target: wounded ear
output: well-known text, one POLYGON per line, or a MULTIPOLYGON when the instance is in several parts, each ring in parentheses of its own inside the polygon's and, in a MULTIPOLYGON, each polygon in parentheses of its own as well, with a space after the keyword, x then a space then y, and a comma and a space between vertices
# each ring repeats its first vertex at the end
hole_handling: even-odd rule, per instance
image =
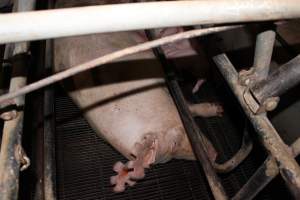
POLYGON ((117 162, 114 167, 114 171, 117 172, 117 175, 111 177, 111 185, 115 185, 114 190, 116 192, 120 192, 125 191, 126 185, 133 186, 136 182, 136 180, 144 178, 145 174, 145 168, 149 168, 151 164, 155 162, 158 149, 158 140, 155 135, 147 134, 142 140, 141 142, 135 144, 134 154, 132 154, 134 158, 133 160, 127 162, 125 165, 120 162, 117 162))

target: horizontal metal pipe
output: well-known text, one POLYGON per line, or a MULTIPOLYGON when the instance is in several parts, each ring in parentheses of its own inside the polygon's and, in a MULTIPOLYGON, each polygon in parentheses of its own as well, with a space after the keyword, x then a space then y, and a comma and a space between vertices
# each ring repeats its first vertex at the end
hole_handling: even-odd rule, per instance
POLYGON ((264 113, 255 115, 252 112, 244 100, 244 95, 245 87, 241 86, 238 81, 238 74, 234 67, 229 60, 225 54, 221 54, 214 57, 214 61, 240 103, 240 104, 260 137, 262 143, 269 153, 274 157, 278 164, 280 172, 283 178, 293 193, 295 197, 299 198, 300 190, 300 170, 299 166, 293 156, 288 147, 282 140, 273 126, 264 113))
POLYGON ((242 22, 300 18, 300 5, 298 0, 249 0, 245 1, 239 0, 209 0, 193 1, 189 0, 187 1, 174 1, 150 2, 108 5, 103 5, 83 7, 38 11, 24 13, 6 14, 0 15, 0 22, 1 26, 0 33, 0 44, 4 43, 43 39, 97 33, 134 30, 167 27, 206 24, 213 24, 242 22))
POLYGON ((291 88, 299 84, 300 80, 300 55, 299 55, 282 66, 281 66, 275 71, 272 73, 265 79, 255 85, 252 89, 252 91, 256 98, 259 102, 262 102, 269 97, 274 97, 278 96, 282 94, 291 88))

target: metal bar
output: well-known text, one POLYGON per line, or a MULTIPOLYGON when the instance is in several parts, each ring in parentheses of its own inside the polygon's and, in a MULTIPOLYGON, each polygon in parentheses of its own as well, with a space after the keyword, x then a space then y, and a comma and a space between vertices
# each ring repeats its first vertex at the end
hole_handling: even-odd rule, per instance
POLYGON ((284 143, 268 119, 265 113, 255 115, 251 111, 245 102, 243 96, 244 90, 245 92, 245 87, 241 86, 238 81, 238 74, 237 72, 225 54, 221 54, 214 57, 214 61, 229 85, 235 95, 239 101, 241 105, 260 137, 262 143, 270 154, 275 158, 279 166, 280 173, 294 195, 294 196, 299 197, 300 191, 300 169, 292 154, 289 149, 284 143))
MULTIPOLYGON (((20 167, 24 158, 24 152, 21 143, 21 137, 23 129, 23 119, 24 115, 23 110, 25 100, 25 96, 23 95, 17 97, 7 104, 14 105, 14 109, 9 111, 8 114, 16 113, 17 114, 4 123, 3 134, 1 143, 0 162, 0 200, 15 200, 18 198, 19 180, 19 175, 20 167)), ((14 44, 13 50, 12 77, 10 81, 9 91, 13 92, 17 90, 26 85, 27 80, 26 73, 27 68, 28 64, 28 59, 27 52, 30 45, 26 42, 14 44)), ((27 1, 16 1, 14 7, 14 11, 25 11, 32 10, 35 5, 35 0, 31 0, 27 1)), ((29 163, 27 159, 27 166, 29 163)))
MULTIPOLYGON (((232 199, 233 200, 251 200, 267 185, 279 174, 279 170, 275 160, 272 156, 268 156, 268 157, 260 167, 255 173, 248 181, 239 191, 232 199)), ((300 153, 300 138, 298 138, 291 146, 291 147, 294 157, 298 156, 300 153)))
POLYGON ((265 80, 263 80, 255 85, 254 86, 251 90, 256 98, 259 102, 262 102, 269 97, 274 97, 278 96, 282 94, 299 83, 300 81, 300 55, 299 55, 287 63, 281 66, 275 71, 268 76, 265 80))
POLYGON ((275 37, 276 35, 274 31, 271 30, 260 33, 257 37, 256 42, 254 61, 253 67, 257 80, 261 80, 266 78, 268 76, 270 63, 271 61, 272 54, 275 41, 275 37))
MULTIPOLYGON (((168 60, 166 58, 161 48, 159 47, 153 49, 154 54, 160 61, 166 74, 166 82, 169 90, 173 99, 178 110, 187 134, 195 155, 203 169, 204 172, 210 187, 213 195, 216 200, 224 200, 228 199, 225 191, 205 151, 204 139, 203 134, 195 122, 192 115, 189 110, 188 106, 177 82, 174 78, 175 75, 173 70, 172 63, 168 60)), ((154 39, 153 35, 155 35, 150 31, 146 31, 146 34, 149 39, 154 39)))
MULTIPOLYGON (((19 183, 19 173, 21 161, 21 156, 20 152, 22 148, 21 143, 21 137, 23 126, 23 116, 24 96, 20 96, 14 100, 17 105, 18 111, 13 119, 4 123, 2 143, 1 142, 0 163, 0 200, 15 200, 17 199, 19 183)), ((14 91, 18 89, 26 84, 26 77, 12 77, 10 84, 10 91, 14 91)), ((18 65, 13 64, 14 75, 18 69, 19 70, 26 69, 26 66, 22 65, 16 66, 18 65)))
POLYGON ((234 169, 242 162, 246 159, 252 150, 253 146, 253 145, 252 141, 250 137, 246 125, 245 130, 243 137, 242 144, 240 148, 235 155, 233 155, 230 159, 223 163, 222 164, 214 162, 213 165, 214 169, 219 173, 227 173, 233 170, 234 169))
POLYGON ((207 0, 195 1, 189 0, 187 1, 172 1, 150 2, 134 3, 110 5, 103 5, 83 7, 60 9, 11 14, 4 14, 0 16, 0 22, 1 26, 0 33, 0 44, 4 43, 44 39, 62 37, 79 35, 108 32, 136 30, 177 26, 181 26, 205 24, 217 24, 261 21, 298 18, 300 17, 300 5, 298 0, 249 0, 245 1, 237 0, 219 0, 215 1, 207 0))
MULTIPOLYGON (((45 121, 44 122, 44 200, 56 200, 56 176, 55 153, 55 137, 54 132, 55 134, 54 115, 54 90, 53 86, 48 86, 50 87, 45 88, 44 97, 44 117, 45 121)), ((54 67, 53 58, 53 40, 47 40, 45 50, 45 66, 46 74, 49 75, 53 74, 53 65, 54 67)), ((48 10, 54 7, 54 0, 48 0, 48 10)))
POLYGON ((203 139, 201 136, 201 132, 198 127, 195 123, 193 118, 189 110, 178 84, 174 79, 169 84, 169 89, 172 96, 179 112, 185 128, 187 134, 195 155, 197 158, 204 171, 209 184, 213 194, 216 200, 224 200, 228 199, 227 195, 208 157, 204 149, 203 139))
POLYGON ((20 162, 20 156, 18 152, 20 151, 20 142, 21 144, 20 134, 22 129, 23 113, 19 113, 16 119, 5 123, 4 128, 2 139, 1 149, 0 162, 0 200, 17 200, 18 191, 18 182, 20 162))
POLYGON ((54 90, 51 86, 45 89, 44 98, 44 115, 45 119, 44 124, 44 199, 47 200, 55 200, 56 198, 56 178, 55 155, 55 149, 54 126, 54 90))

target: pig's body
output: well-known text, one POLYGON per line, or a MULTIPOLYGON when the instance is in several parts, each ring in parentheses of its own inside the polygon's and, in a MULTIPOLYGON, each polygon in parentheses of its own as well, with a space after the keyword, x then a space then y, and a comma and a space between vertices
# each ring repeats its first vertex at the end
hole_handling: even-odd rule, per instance
MULTIPOLYGON (((152 51, 146 51, 114 62, 98 69, 79 74, 72 78, 72 86, 68 88, 70 96, 81 109, 92 128, 130 161, 127 164, 117 163, 113 169, 119 174, 111 179, 113 185, 115 183, 115 191, 123 191, 125 183, 132 185, 135 183, 130 179, 138 179, 144 177, 144 168, 148 168, 150 164, 169 161, 171 158, 188 159, 194 159, 193 153, 176 108, 165 85, 164 76, 161 65, 155 58, 152 51)), ((135 31, 129 32, 102 34, 64 38, 55 40, 55 70, 60 71, 95 58, 132 45, 145 41, 146 39, 143 33, 135 31)), ((216 154, 212 150, 211 157, 215 158, 216 154)), ((170 51, 169 53, 174 56, 174 52, 170 51)), ((180 51, 184 54, 189 51, 180 51)))
MULTIPOLYGON (((73 85, 75 90, 69 93, 73 99, 82 110, 89 123, 95 130, 99 130, 99 134, 112 144, 116 149, 129 159, 133 159, 132 155, 136 156, 135 147, 135 143, 141 141, 145 135, 150 133, 156 136, 164 146, 159 146, 156 162, 166 161, 174 157, 194 158, 192 152, 183 130, 183 126, 175 106, 170 96, 166 87, 161 66, 154 57, 151 51, 147 51, 116 62, 99 69, 78 75, 73 78, 73 85), (165 147, 167 142, 169 144, 174 143, 178 146, 182 145, 186 147, 184 151, 174 152, 177 148, 170 149, 165 147)), ((67 67, 76 65, 116 50, 136 44, 136 40, 130 40, 137 32, 128 32, 126 33, 115 33, 59 39, 55 41, 55 62, 56 70, 63 70, 67 67)))

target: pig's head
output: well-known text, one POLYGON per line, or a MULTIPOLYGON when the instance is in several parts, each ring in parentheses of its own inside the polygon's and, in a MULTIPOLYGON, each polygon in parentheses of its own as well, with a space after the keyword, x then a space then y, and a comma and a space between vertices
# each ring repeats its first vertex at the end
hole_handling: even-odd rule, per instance
POLYGON ((168 161, 173 158, 179 158, 192 159, 194 158, 192 150, 183 128, 181 127, 177 127, 169 129, 163 133, 151 133, 145 134, 141 141, 136 143, 133 150, 131 155, 132 159, 125 164, 118 162, 114 166, 113 170, 119 174, 111 177, 111 184, 115 185, 114 190, 116 192, 121 192, 125 190, 126 185, 133 186, 136 182, 136 180, 144 178, 145 174, 145 169, 150 167, 151 164, 158 163, 163 163, 168 161))

